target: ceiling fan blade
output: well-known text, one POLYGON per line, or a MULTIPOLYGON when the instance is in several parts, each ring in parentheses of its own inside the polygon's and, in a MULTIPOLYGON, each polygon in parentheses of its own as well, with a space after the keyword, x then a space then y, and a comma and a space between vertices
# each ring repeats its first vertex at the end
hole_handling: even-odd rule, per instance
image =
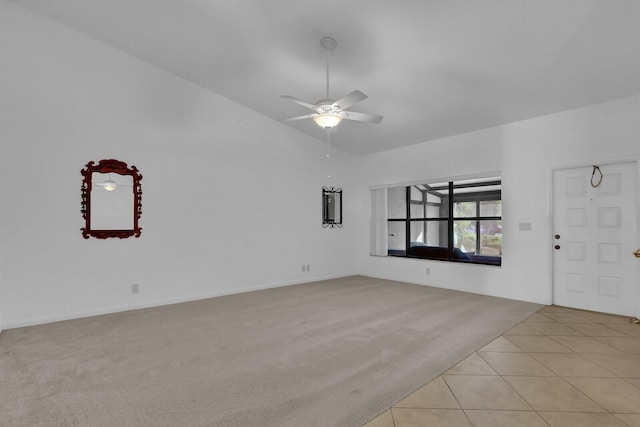
POLYGON ((285 122, 290 121, 300 120, 304 119, 311 118, 316 115, 315 112, 314 114, 310 114, 301 116, 294 117, 281 120, 281 121, 285 122))
POLYGON ((379 123, 383 120, 383 116, 364 113, 347 111, 343 111, 342 114, 344 115, 343 119, 352 120, 371 123, 379 123))
POLYGON ((368 96, 359 90, 355 90, 334 102, 331 107, 336 107, 340 109, 340 110, 344 110, 368 98, 368 96))
POLYGON ((298 104, 313 110, 317 112, 317 106, 315 105, 292 96, 288 95, 282 95, 281 97, 292 101, 298 104))

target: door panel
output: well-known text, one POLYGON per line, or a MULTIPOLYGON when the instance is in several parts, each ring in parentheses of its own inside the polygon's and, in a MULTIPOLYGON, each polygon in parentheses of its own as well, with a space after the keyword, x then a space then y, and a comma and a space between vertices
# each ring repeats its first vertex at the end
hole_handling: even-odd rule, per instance
POLYGON ((638 315, 638 260, 633 256, 637 243, 637 163, 625 163, 600 167, 604 177, 599 186, 593 187, 591 183, 593 167, 553 171, 553 225, 554 229, 553 252, 553 304, 610 313, 634 316, 638 315))

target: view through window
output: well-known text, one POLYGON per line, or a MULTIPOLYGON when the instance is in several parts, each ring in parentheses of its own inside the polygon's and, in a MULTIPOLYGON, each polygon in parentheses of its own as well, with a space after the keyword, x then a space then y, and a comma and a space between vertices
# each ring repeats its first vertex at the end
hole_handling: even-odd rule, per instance
POLYGON ((502 254, 502 220, 501 177, 490 177, 387 188, 387 217, 388 255, 395 256, 457 261, 486 264, 500 265, 502 254))

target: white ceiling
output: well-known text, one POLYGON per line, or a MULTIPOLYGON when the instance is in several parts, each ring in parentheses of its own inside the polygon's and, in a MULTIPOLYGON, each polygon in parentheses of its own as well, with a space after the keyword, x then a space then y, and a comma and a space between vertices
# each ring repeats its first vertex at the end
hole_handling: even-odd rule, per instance
MULTIPOLYGON (((640 0, 320 0, 13 0, 80 31, 277 120, 309 113, 305 108, 279 97, 285 93, 314 103, 325 96, 325 54, 318 41, 326 35, 335 38, 339 44, 331 54, 331 96, 335 99, 357 88, 370 97, 350 110, 384 115, 380 125, 344 121, 332 132, 332 143, 353 154, 363 155, 588 105, 640 93, 640 0)), ((286 123, 324 142, 324 131, 310 120, 286 123)))

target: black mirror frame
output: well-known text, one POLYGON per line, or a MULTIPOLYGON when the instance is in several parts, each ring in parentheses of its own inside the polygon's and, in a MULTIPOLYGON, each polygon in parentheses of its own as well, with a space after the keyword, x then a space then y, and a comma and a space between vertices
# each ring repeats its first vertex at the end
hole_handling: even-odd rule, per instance
POLYGON ((322 189, 322 228, 341 228, 343 224, 342 217, 342 198, 343 190, 340 188, 328 187, 324 186, 322 189), (339 220, 329 218, 329 195, 332 194, 339 197, 340 204, 339 215, 339 220))
POLYGON ((92 161, 86 164, 86 168, 80 171, 84 178, 81 190, 81 211, 82 215, 85 220, 85 227, 81 228, 83 237, 87 239, 91 236, 99 239, 114 238, 127 238, 133 236, 140 238, 142 228, 138 226, 142 211, 142 203, 141 205, 142 192, 140 182, 143 178, 135 166, 128 167, 127 163, 112 159, 104 159, 99 161, 97 165, 92 161), (133 228, 120 230, 93 230, 91 227, 91 207, 92 175, 94 172, 103 173, 115 173, 121 175, 128 175, 132 177, 133 184, 132 188, 134 200, 132 213, 133 217, 133 228))

